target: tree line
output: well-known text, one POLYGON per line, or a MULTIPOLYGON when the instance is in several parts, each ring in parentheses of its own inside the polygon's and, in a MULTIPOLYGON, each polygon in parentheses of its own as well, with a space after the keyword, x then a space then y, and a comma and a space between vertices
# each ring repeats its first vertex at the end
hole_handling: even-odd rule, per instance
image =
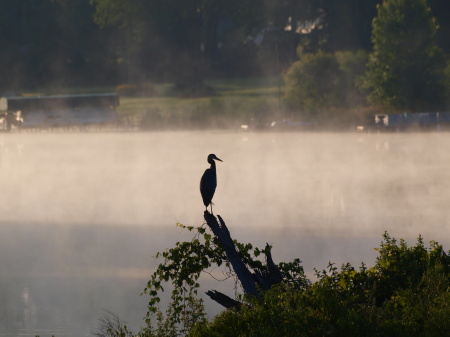
POLYGON ((325 121, 329 123, 343 122, 364 116, 364 109, 369 116, 375 112, 427 112, 446 111, 450 106, 450 64, 448 54, 445 50, 445 45, 439 42, 439 24, 426 0, 387 0, 377 6, 377 14, 373 20, 371 37, 372 45, 370 52, 361 49, 356 51, 310 52, 300 44, 298 51, 299 60, 293 63, 285 75, 286 87, 285 97, 287 105, 301 114, 302 118, 325 121))
POLYGON ((0 85, 3 90, 14 88, 33 88, 45 85, 74 85, 123 83, 150 80, 180 80, 179 77, 232 75, 236 76, 262 74, 275 71, 275 49, 278 48, 279 59, 285 66, 295 58, 295 49, 300 37, 293 31, 284 30, 289 21, 295 25, 320 18, 320 38, 330 49, 343 48, 370 48, 370 24, 375 12, 375 1, 369 5, 360 0, 346 0, 338 7, 331 1, 291 0, 284 1, 252 0, 211 1, 207 0, 188 1, 176 0, 165 1, 159 0, 42 0, 38 2, 31 0, 5 0, 0 3, 0 41, 2 48, 0 56, 1 77, 0 85), (266 30, 263 40, 253 41, 266 30))
MULTIPOLYGON (((281 1, 261 0, 70 0, 5 0, 0 3, 0 88, 2 92, 49 87, 112 86, 117 84, 168 81, 176 83, 199 82, 207 78, 258 76, 289 73, 298 61, 313 62, 311 55, 319 55, 326 64, 329 54, 336 57, 326 68, 345 74, 329 85, 348 88, 326 96, 325 108, 344 101, 347 105, 357 103, 368 95, 372 102, 389 101, 389 96, 373 87, 373 82, 358 78, 362 63, 370 58, 369 71, 381 81, 387 74, 377 73, 383 58, 397 58, 399 64, 403 62, 402 55, 396 54, 399 49, 409 50, 390 40, 395 32, 404 28, 399 21, 384 30, 374 30, 379 9, 387 1, 343 0, 285 0, 281 1), (381 48, 383 36, 389 44, 381 48), (354 89, 355 79, 359 88, 354 89)), ((428 28, 420 26, 420 17, 403 24, 416 27, 407 44, 416 48, 409 56, 422 49, 415 41, 423 41, 422 31, 429 32, 429 24, 433 25, 432 39, 436 50, 426 52, 435 54, 433 61, 444 62, 450 52, 450 22, 446 19, 450 13, 450 2, 441 0, 423 0, 428 9, 428 28)), ((324 111, 324 104, 316 108, 311 98, 301 104, 297 97, 291 98, 287 94, 287 103, 298 109, 324 111)), ((407 68, 399 68, 396 76, 404 76, 404 81, 396 84, 407 87, 412 83, 407 68)), ((416 100, 412 103, 390 102, 399 107, 428 106, 416 100)), ((421 88, 409 88, 407 99, 416 97, 421 88)), ((429 87, 428 102, 435 85, 429 87)), ((337 75, 331 71, 326 78, 337 75)), ((428 84, 429 78, 421 78, 428 84)))

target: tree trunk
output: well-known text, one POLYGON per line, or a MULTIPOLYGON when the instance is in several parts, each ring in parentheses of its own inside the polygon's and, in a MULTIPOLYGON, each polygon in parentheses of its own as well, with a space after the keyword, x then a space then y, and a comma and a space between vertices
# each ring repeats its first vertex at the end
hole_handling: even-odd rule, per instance
POLYGON ((219 216, 216 218, 213 214, 211 214, 207 211, 204 212, 204 217, 208 225, 216 236, 218 237, 226 254, 229 261, 237 275, 237 276, 241 283, 245 293, 251 295, 257 296, 259 292, 257 288, 256 282, 252 274, 247 267, 242 261, 239 256, 233 241, 223 219, 219 216), (218 218, 220 222, 220 225, 216 219, 218 218))
MULTIPOLYGON (((282 282, 282 277, 280 271, 273 261, 270 250, 270 246, 267 244, 264 253, 266 256, 266 267, 256 270, 252 273, 241 259, 237 251, 228 229, 223 219, 218 215, 217 217, 205 210, 204 217, 208 225, 214 234, 219 240, 226 255, 244 290, 245 294, 256 296, 260 296, 260 291, 269 289, 272 285, 282 282)), ((210 291, 206 294, 220 304, 227 308, 240 306, 240 302, 236 301, 221 293, 216 291, 210 291)))

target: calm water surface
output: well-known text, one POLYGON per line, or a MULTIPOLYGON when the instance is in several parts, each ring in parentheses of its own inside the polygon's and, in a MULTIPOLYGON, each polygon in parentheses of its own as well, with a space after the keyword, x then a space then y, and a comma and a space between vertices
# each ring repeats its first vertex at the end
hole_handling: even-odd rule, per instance
MULTIPOLYGON (((373 265, 376 256, 373 248, 377 247, 385 230, 397 238, 405 238, 412 246, 420 233, 426 241, 436 240, 450 249, 450 215, 448 209, 450 201, 450 156, 448 149, 450 133, 398 134, 376 134, 184 132, 162 133, 36 133, 0 134, 0 189, 2 196, 0 213, 0 336, 51 336, 91 336, 105 310, 116 312, 134 329, 138 328, 146 311, 147 297, 139 296, 157 263, 151 256, 181 240, 189 240, 190 236, 176 227, 175 222, 197 226, 203 223, 203 206, 198 189, 200 176, 207 167, 206 156, 213 152, 225 162, 218 164, 218 186, 214 200, 214 212, 222 216, 236 239, 262 246, 267 242, 273 245, 274 260, 284 261, 299 257, 313 279, 313 268, 324 269, 329 262, 373 265)), ((218 285, 205 278, 205 291, 212 288, 233 294, 232 286, 218 285)), ((206 307, 211 314, 221 309, 206 298, 206 307)))

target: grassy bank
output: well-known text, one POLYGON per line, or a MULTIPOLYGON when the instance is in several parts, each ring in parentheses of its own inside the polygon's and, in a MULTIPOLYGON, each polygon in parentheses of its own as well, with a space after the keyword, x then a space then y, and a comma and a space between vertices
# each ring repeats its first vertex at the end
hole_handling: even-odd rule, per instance
POLYGON ((193 95, 179 90, 172 83, 160 84, 147 83, 142 85, 125 84, 114 87, 81 87, 77 88, 49 87, 31 91, 23 91, 19 95, 28 96, 37 96, 118 92, 120 99, 120 104, 117 109, 122 125, 142 129, 221 128, 236 128, 243 124, 252 124, 263 125, 279 117, 281 97, 283 93, 281 80, 275 76, 265 78, 251 78, 208 80, 203 87, 207 92, 193 95))
MULTIPOLYGON (((66 89, 62 88, 44 89, 34 92, 23 93, 23 95, 40 95, 94 93, 117 92, 120 97, 120 104, 116 109, 123 127, 146 130, 169 129, 236 129, 245 124, 251 128, 268 126, 272 121, 277 121, 290 116, 294 123, 285 126, 281 123, 277 124, 288 129, 301 129, 308 124, 308 114, 302 118, 302 114, 290 111, 294 116, 288 115, 283 109, 284 84, 279 77, 256 78, 223 79, 205 81, 205 85, 200 85, 200 94, 190 91, 196 86, 191 83, 186 91, 178 89, 171 83, 161 84, 153 84, 149 83, 141 85, 126 84, 115 87, 79 88, 66 89), (303 124, 298 122, 307 122, 303 124)), ((329 109, 318 122, 323 129, 337 129, 353 130, 356 125, 363 125, 369 115, 373 115, 374 111, 369 108, 356 107, 351 109, 329 109)))
POLYGON ((215 95, 207 97, 191 98, 183 98, 171 91, 171 85, 154 85, 155 96, 151 97, 139 97, 121 96, 118 112, 124 122, 146 129, 161 128, 203 128, 207 127, 218 128, 224 128, 237 127, 242 124, 259 123, 264 123, 277 116, 279 109, 279 100, 282 93, 282 89, 277 78, 250 78, 242 79, 211 80, 205 83, 214 89, 215 95))

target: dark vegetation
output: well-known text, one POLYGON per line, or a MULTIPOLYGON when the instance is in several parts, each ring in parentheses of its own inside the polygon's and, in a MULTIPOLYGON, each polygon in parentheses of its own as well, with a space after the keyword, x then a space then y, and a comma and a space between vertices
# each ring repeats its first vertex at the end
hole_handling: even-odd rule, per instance
MULTIPOLYGON (((398 241, 385 232, 380 247, 376 249, 379 254, 373 267, 367 267, 363 262, 359 268, 344 263, 339 270, 331 261, 326 270, 316 270, 317 281, 308 280, 299 259, 272 265, 269 245, 262 249, 253 247, 250 243, 244 244, 234 240, 236 255, 247 270, 251 270, 256 288, 249 289, 230 255, 221 231, 228 232, 222 218, 218 217, 221 230, 214 229, 212 215, 204 213, 209 228, 179 226, 195 233, 191 242, 178 242, 176 246, 156 255, 162 260, 144 292, 150 296, 147 324, 137 335, 142 336, 369 336, 445 336, 450 328, 450 253, 433 240, 427 248, 420 235, 415 246, 408 246, 404 240, 398 241), (244 292, 233 299, 227 298, 224 305, 228 308, 208 322, 205 316, 202 301, 197 297, 200 286, 198 281, 201 274, 217 267, 224 267, 227 274, 239 280, 244 292), (170 284, 172 289, 171 302, 165 314, 159 310, 160 293, 170 284), (271 278, 270 268, 275 268, 279 277, 271 278), (271 281, 271 287, 266 287, 260 278, 271 281), (260 259, 263 254, 266 258, 265 264, 260 259)), ((134 336, 116 315, 107 315, 103 320, 99 336, 134 336)), ((207 291, 211 298, 220 302, 227 296, 214 291, 207 291)))
MULTIPOLYGON (((208 1, 156 0, 44 0, 37 3, 32 0, 8 0, 0 2, 0 40, 2 47, 0 58, 0 90, 40 88, 47 86, 78 86, 136 84, 147 81, 156 82, 190 82, 207 78, 258 76, 280 73, 296 60, 296 47, 303 40, 310 52, 316 52, 320 48, 327 52, 339 50, 370 50, 371 21, 376 14, 375 4, 381 1, 345 0, 338 5, 333 1, 293 0, 283 1, 255 0, 208 1), (296 34, 297 22, 304 27, 305 34, 296 34), (292 30, 283 30, 291 23, 292 30), (309 24, 316 21, 316 25, 309 24)), ((440 11, 436 14, 444 16, 448 6, 440 5, 440 11)))
MULTIPOLYGON (((0 2, 0 92, 58 93, 62 91, 85 91, 115 88, 122 97, 149 97, 157 99, 160 95, 155 88, 163 83, 171 83, 171 88, 164 93, 180 100, 216 97, 218 92, 207 82, 213 79, 224 79, 275 76, 283 90, 274 109, 270 104, 272 119, 288 118, 298 121, 347 126, 349 121, 362 120, 377 111, 444 111, 450 106, 449 26, 450 3, 440 0, 407 0, 371 1, 359 0, 325 1, 305 0, 273 1, 269 0, 194 1, 172 0, 44 0, 37 3, 32 0, 15 1, 9 0, 0 2)), ((142 107, 137 114, 130 113, 145 128, 180 124, 190 126, 213 121, 218 127, 235 120, 229 102, 218 99, 209 104, 198 104, 194 111, 172 119, 155 104, 142 107)), ((266 123, 266 109, 250 106, 252 114, 242 123, 266 123)))

